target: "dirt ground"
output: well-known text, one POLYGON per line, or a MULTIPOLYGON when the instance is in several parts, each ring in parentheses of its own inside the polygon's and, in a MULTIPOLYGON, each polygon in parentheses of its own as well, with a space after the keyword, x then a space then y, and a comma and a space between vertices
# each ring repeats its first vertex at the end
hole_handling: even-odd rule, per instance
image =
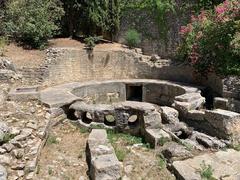
MULTIPOLYGON (((37 175, 36 180, 83 180, 88 179, 87 172, 87 167, 85 153, 86 142, 88 137, 89 133, 76 126, 72 124, 67 120, 53 128, 48 140, 45 146, 42 150, 38 166, 37 175)), ((175 180, 174 176, 167 170, 165 166, 160 166, 158 157, 157 157, 154 150, 139 146, 134 145, 132 146, 125 146, 123 147, 127 152, 126 156, 122 162, 123 168, 123 179, 128 180, 175 180)), ((114 143, 120 144, 121 146, 122 142, 118 141, 114 143)))
MULTIPOLYGON (((17 68, 26 67, 37 67, 41 65, 44 61, 46 56, 46 49, 49 48, 53 48, 57 47, 62 48, 67 47, 78 48, 83 49, 85 45, 79 41, 68 38, 56 38, 58 39, 53 39, 49 41, 49 46, 44 50, 29 49, 25 49, 21 46, 19 46, 15 43, 12 43, 8 45, 5 49, 4 56, 8 57, 13 63, 17 68)), ((112 50, 122 48, 122 45, 117 43, 102 43, 104 44, 100 44, 96 45, 95 50, 105 50, 103 49, 112 50)))
POLYGON ((36 180, 76 180, 83 179, 81 180, 87 179, 87 166, 85 158, 85 149, 86 141, 89 133, 81 133, 79 129, 74 126, 67 121, 58 125, 51 130, 50 134, 45 146, 41 152, 41 154, 38 165, 37 172, 36 180))

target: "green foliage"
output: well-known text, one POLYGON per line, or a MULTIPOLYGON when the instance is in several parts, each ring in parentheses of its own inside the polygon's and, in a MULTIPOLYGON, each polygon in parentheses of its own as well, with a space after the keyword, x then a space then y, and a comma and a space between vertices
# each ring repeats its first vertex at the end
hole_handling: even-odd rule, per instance
POLYGON ((214 169, 210 166, 212 165, 206 165, 205 161, 203 161, 200 165, 201 169, 199 171, 200 174, 202 179, 205 180, 217 180, 213 177, 213 173, 214 169))
POLYGON ((195 68, 196 72, 206 76, 210 72, 215 72, 222 75, 240 75, 240 71, 239 36, 240 29, 239 20, 240 5, 239 1, 233 0, 231 1, 226 1, 215 8, 215 11, 203 11, 196 17, 193 16, 191 22, 186 26, 182 27, 180 32, 183 37, 183 41, 178 50, 178 59, 187 61, 195 68))
POLYGON ((162 169, 166 168, 166 164, 167 164, 166 160, 162 154, 161 153, 158 157, 158 165, 160 169, 162 169))
POLYGON ((0 56, 3 56, 4 54, 6 44, 7 46, 8 41, 6 37, 1 37, 0 35, 0 56))
POLYGON ((4 20, 4 30, 5 34, 21 42, 34 48, 40 48, 46 45, 48 39, 52 37, 56 34, 59 29, 57 22, 59 21, 61 17, 64 13, 59 0, 37 0, 39 1, 33 0, 10 0, 7 5, 4 20))
POLYGON ((141 40, 140 35, 136 30, 132 29, 131 29, 127 31, 125 37, 126 44, 131 48, 136 47, 140 44, 141 40))
POLYGON ((9 133, 5 133, 2 139, 0 139, 0 145, 7 143, 12 139, 15 137, 15 136, 9 133))
POLYGON ((57 138, 57 137, 53 135, 49 135, 49 136, 46 143, 47 145, 56 144, 58 143, 57 138))
POLYGON ((119 0, 91 0, 93 1, 88 1, 86 7, 86 16, 88 19, 88 24, 91 28, 90 30, 90 34, 106 33, 108 33, 111 35, 111 39, 113 39, 113 35, 114 33, 115 35, 119 28, 120 20, 120 15, 119 17, 120 11, 119 0))
POLYGON ((129 152, 130 151, 123 147, 115 147, 117 146, 114 147, 115 153, 119 161, 123 162, 125 158, 129 152))
POLYGON ((143 142, 143 141, 141 137, 132 136, 128 134, 120 133, 118 133, 112 130, 107 130, 108 140, 109 138, 110 143, 115 143, 119 140, 121 139, 122 140, 127 144, 125 145, 130 145, 139 144, 143 142))
POLYGON ((84 41, 86 44, 87 48, 92 49, 96 46, 96 43, 100 41, 102 38, 102 36, 91 36, 89 37, 84 39, 84 41))
POLYGON ((158 142, 159 145, 162 146, 166 143, 169 142, 169 138, 163 137, 161 137, 158 142))
POLYGON ((124 13, 125 10, 133 10, 131 9, 137 10, 135 9, 142 10, 147 10, 152 13, 155 17, 156 22, 158 25, 159 31, 161 38, 165 41, 167 37, 167 33, 169 29, 167 22, 167 15, 169 12, 176 13, 176 4, 175 0, 141 0, 135 1, 131 0, 133 1, 123 1, 121 4, 121 9, 124 13))

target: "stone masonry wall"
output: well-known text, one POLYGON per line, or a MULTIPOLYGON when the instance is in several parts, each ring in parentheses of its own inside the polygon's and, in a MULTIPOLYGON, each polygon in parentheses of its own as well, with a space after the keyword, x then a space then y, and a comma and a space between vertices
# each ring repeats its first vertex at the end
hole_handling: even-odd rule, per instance
POLYGON ((102 80, 121 79, 138 78, 171 80, 173 81, 186 82, 191 83, 193 80, 192 73, 192 69, 189 67, 178 65, 171 64, 171 61, 167 60, 161 60, 154 62, 151 61, 150 56, 145 56, 132 50, 125 49, 121 49, 109 51, 101 50, 95 50, 92 54, 88 54, 88 52, 82 49, 67 48, 69 49, 50 49, 48 52, 48 57, 45 64, 41 67, 46 71, 41 73, 44 78, 45 84, 51 85, 77 81, 102 80))

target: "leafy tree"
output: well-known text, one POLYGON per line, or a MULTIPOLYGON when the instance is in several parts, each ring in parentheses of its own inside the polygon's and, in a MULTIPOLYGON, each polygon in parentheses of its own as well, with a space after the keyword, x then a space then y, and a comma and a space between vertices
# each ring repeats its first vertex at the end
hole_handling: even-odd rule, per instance
POLYGON ((87 0, 62 0, 63 6, 65 13, 65 15, 62 20, 63 29, 63 33, 72 37, 76 35, 76 33, 80 27, 79 26, 84 20, 85 17, 86 5, 87 0))
POLYGON ((58 22, 64 13, 64 12, 61 6, 61 2, 58 0, 10 0, 7 2, 4 20, 4 34, 34 48, 41 48, 46 44, 48 39, 54 36, 58 32, 59 28, 58 22))

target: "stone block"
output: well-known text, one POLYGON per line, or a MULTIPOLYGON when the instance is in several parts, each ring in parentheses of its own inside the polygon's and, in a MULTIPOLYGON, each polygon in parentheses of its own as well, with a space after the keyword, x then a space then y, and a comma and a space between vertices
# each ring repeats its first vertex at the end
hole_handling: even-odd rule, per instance
POLYGON ((162 112, 162 117, 163 121, 165 121, 167 123, 174 123, 179 122, 178 115, 179 117, 179 114, 177 110, 173 108, 165 106, 160 108, 162 112))
POLYGON ((214 100, 214 108, 217 109, 219 108, 220 109, 228 110, 228 99, 227 98, 215 97, 214 100))
POLYGON ((153 112, 145 114, 143 118, 144 124, 144 128, 147 129, 154 129, 161 128, 161 121, 162 123, 161 114, 159 112, 155 111, 153 111, 153 112))
POLYGON ((214 127, 218 130, 219 134, 217 135, 223 138, 231 139, 240 141, 239 139, 240 135, 240 114, 230 111, 219 109, 215 109, 217 110, 207 110, 205 115, 205 119, 214 127))
POLYGON ((17 101, 25 101, 34 100, 38 100, 40 95, 38 89, 40 88, 37 86, 30 86, 32 87, 28 86, 30 87, 20 87, 11 89, 8 95, 8 99, 10 100, 17 101))
POLYGON ((99 180, 117 180, 121 178, 121 167, 119 162, 115 154, 105 154, 107 155, 102 155, 98 156, 94 159, 92 161, 93 168, 91 169, 90 170, 90 174, 92 174, 92 179, 99 180))
POLYGON ((177 161, 173 162, 172 166, 177 179, 190 180, 200 180, 202 179, 200 174, 201 166, 204 162, 206 166, 207 165, 211 166, 214 171, 213 170, 213 175, 214 179, 227 179, 236 180, 240 179, 240 165, 239 167, 240 159, 240 153, 234 150, 230 149, 226 150, 228 151, 221 151, 214 153, 207 153, 202 155, 196 156, 193 158, 182 161, 177 161))
POLYGON ((145 138, 147 142, 149 142, 151 146, 156 148, 156 147, 160 145, 162 140, 166 141, 170 141, 171 140, 171 136, 168 133, 161 129, 146 129, 144 135, 145 138))
POLYGON ((108 142, 106 130, 102 129, 93 129, 89 136, 87 143, 86 154, 88 166, 89 166, 90 178, 94 180, 117 180, 121 178, 121 166, 116 156, 113 148, 109 142, 108 142))
POLYGON ((187 118, 191 120, 202 121, 206 120, 204 118, 205 116, 205 112, 204 111, 196 110, 190 110, 187 115, 187 118))

